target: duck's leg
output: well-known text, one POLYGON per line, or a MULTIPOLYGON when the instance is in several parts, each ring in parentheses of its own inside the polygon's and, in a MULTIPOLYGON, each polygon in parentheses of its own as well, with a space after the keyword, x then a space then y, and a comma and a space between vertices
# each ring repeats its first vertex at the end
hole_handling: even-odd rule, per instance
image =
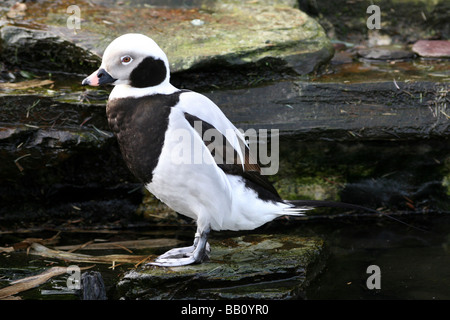
POLYGON ((209 258, 210 247, 207 241, 209 233, 209 229, 208 229, 201 232, 197 232, 195 238, 193 246, 172 249, 168 251, 160 256, 153 262, 149 263, 151 265, 162 266, 167 267, 180 266, 203 262, 209 258))

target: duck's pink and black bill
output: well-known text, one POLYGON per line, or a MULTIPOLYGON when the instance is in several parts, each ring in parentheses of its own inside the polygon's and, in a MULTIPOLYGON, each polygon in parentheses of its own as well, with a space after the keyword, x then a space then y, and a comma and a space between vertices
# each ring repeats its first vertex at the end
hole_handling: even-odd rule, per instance
POLYGON ((114 82, 118 79, 115 79, 108 73, 103 69, 99 69, 86 78, 82 81, 82 85, 98 86, 101 85, 109 84, 114 82))

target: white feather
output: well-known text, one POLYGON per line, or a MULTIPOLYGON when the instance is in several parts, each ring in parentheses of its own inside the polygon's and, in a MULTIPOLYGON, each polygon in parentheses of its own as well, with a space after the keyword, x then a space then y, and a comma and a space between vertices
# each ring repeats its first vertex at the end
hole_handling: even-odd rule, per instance
POLYGON ((133 87, 128 84, 116 84, 110 94, 109 99, 110 100, 122 98, 137 98, 150 95, 157 94, 171 94, 179 90, 167 81, 164 82, 157 86, 142 88, 137 88, 133 87))
POLYGON ((242 149, 242 145, 247 145, 244 136, 224 114, 218 106, 208 98, 201 94, 190 91, 181 94, 179 103, 174 107, 197 117, 209 123, 223 135, 224 135, 231 145, 237 152, 239 156, 242 165, 245 163, 244 158, 244 150, 242 149))
POLYGON ((196 220, 200 230, 210 224, 213 229, 220 230, 225 215, 231 211, 231 200, 232 189, 225 174, 215 163, 209 151, 198 134, 186 120, 182 111, 173 107, 169 119, 169 125, 165 135, 165 140, 158 164, 154 170, 152 182, 146 185, 147 189, 162 201, 178 212, 196 220), (177 164, 180 149, 190 153, 191 161, 181 164, 177 164), (202 154, 208 159, 199 164, 194 163, 193 157, 199 146, 202 150, 202 154), (185 135, 180 140, 180 134, 189 133, 188 140, 185 135))
POLYGON ((232 230, 236 231, 241 230, 252 230, 263 225, 268 222, 278 217, 285 215, 302 215, 301 212, 289 212, 285 210, 292 208, 292 205, 286 203, 261 200, 258 196, 255 191, 246 187, 242 177, 231 175, 226 175, 229 181, 233 190, 232 195, 232 209, 229 214, 224 217, 221 229, 224 230, 232 230))

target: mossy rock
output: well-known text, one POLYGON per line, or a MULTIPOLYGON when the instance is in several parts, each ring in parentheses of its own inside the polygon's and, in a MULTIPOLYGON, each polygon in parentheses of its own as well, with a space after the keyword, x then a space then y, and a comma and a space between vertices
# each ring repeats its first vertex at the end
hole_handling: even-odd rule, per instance
POLYGON ((292 299, 305 298, 304 291, 308 284, 320 270, 325 253, 323 240, 316 238, 307 238, 289 235, 273 235, 251 234, 217 241, 211 241, 211 252, 210 261, 202 264, 168 268, 154 267, 145 267, 127 272, 117 286, 119 297, 127 299, 292 299))
POLYGON ((78 73, 83 73, 87 70, 97 68, 100 62, 100 58, 88 50, 79 46, 67 39, 53 32, 45 30, 35 30, 23 27, 6 25, 0 29, 1 45, 1 59, 11 65, 20 66, 21 69, 29 69, 53 72, 78 73))
POLYGON ((80 12, 80 29, 71 30, 68 26, 68 21, 72 16, 66 8, 73 3, 52 3, 48 1, 36 3, 27 3, 26 15, 21 20, 9 21, 2 27, 3 57, 6 61, 23 67, 46 70, 82 73, 90 73, 110 41, 120 35, 131 32, 146 34, 155 40, 168 55, 173 72, 184 71, 194 68, 223 68, 253 64, 265 63, 268 59, 302 74, 309 73, 330 59, 333 54, 333 48, 321 26, 311 17, 281 1, 275 5, 260 3, 242 3, 228 0, 209 2, 190 9, 151 7, 134 4, 119 6, 112 4, 105 5, 82 1, 77 2, 80 12))

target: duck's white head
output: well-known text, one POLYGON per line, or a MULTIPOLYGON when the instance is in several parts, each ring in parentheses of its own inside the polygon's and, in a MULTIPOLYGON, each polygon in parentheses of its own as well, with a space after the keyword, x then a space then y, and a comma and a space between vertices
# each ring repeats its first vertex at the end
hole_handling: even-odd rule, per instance
POLYGON ((124 88, 128 90, 130 96, 140 96, 139 92, 148 94, 151 92, 157 93, 159 91, 163 92, 168 90, 173 91, 170 82, 170 74, 169 63, 166 55, 158 45, 150 38, 141 34, 130 33, 120 36, 111 42, 104 52, 101 65, 99 69, 83 80, 82 84, 87 85, 96 86, 110 84, 120 87, 120 92, 116 92, 117 97, 123 95, 124 88))

